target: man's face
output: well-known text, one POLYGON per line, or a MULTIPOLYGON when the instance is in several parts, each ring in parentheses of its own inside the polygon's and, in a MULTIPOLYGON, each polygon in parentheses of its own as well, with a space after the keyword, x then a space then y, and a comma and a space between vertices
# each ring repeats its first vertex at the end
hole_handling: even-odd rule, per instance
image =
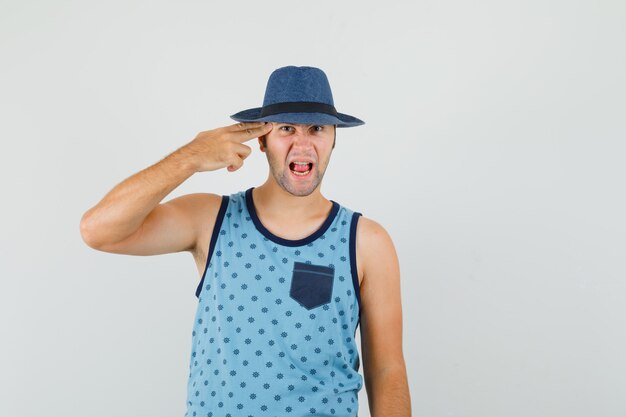
POLYGON ((335 125, 309 125, 282 123, 274 122, 272 130, 266 135, 260 138, 261 150, 266 153, 271 173, 278 184, 289 193, 296 196, 306 196, 311 194, 319 185, 327 168, 335 141, 335 135, 336 129, 335 125), (295 162, 307 162, 307 165, 296 165, 295 162))

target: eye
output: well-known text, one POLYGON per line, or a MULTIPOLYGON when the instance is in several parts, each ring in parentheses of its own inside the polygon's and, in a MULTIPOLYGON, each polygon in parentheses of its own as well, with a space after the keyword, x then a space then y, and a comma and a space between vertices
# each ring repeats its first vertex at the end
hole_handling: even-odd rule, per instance
POLYGON ((278 128, 282 130, 283 128, 288 129, 292 128, 292 126, 280 126, 282 127, 278 128))
POLYGON ((323 126, 317 125, 312 127, 317 131, 318 131, 318 132, 323 130, 323 126))

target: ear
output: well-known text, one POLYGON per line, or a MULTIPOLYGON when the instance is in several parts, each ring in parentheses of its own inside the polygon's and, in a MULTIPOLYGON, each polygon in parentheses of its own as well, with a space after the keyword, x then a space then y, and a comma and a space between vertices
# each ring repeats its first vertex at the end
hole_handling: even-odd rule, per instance
POLYGON ((258 141, 260 149, 261 152, 265 152, 265 149, 263 145, 263 139, 267 136, 263 135, 259 137, 258 136, 258 141))

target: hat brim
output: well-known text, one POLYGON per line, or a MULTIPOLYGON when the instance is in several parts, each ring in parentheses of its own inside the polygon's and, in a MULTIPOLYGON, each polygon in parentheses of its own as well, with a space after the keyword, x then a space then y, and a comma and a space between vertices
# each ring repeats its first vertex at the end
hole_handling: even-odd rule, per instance
POLYGON ((353 116, 341 113, 337 113, 338 117, 326 113, 300 112, 275 114, 263 117, 261 117, 261 113, 262 107, 247 109, 230 116, 233 119, 240 122, 275 122, 282 123, 305 124, 334 125, 338 127, 353 127, 365 124, 365 122, 353 116))

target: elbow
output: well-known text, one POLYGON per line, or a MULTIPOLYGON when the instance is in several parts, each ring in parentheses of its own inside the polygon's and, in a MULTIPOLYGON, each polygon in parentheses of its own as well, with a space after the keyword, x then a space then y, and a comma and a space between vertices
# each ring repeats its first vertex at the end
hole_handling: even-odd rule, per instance
POLYGON ((89 211, 81 217, 79 228, 81 237, 85 244, 90 247, 94 249, 98 249, 98 244, 95 231, 94 230, 93 223, 88 215, 89 211))

